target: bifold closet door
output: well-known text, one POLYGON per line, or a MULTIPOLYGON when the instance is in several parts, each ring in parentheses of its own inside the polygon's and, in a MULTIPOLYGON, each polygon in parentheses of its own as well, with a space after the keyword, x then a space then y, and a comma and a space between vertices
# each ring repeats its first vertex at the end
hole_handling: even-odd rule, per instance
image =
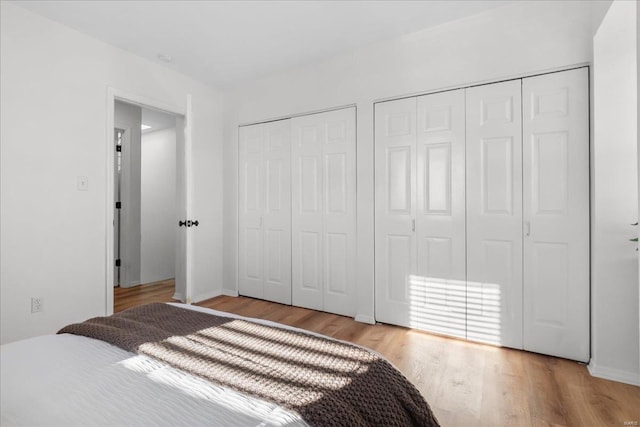
POLYGON ((465 125, 464 90, 457 90, 376 104, 375 131, 376 179, 376 318, 381 321, 465 338, 466 295, 465 284, 465 125))
POLYGON ((466 257, 465 214, 465 92, 461 89, 417 97, 417 108, 416 221, 415 228, 417 251, 416 274, 410 277, 411 322, 428 331, 466 338, 466 257))
POLYGON ((414 222, 416 210, 416 135, 417 99, 414 97, 375 104, 375 316, 377 321, 410 327, 419 327, 412 322, 411 289, 411 277, 417 271, 416 260, 415 227, 414 222))
POLYGON ((356 255, 356 150, 355 107, 291 118, 292 188, 292 293, 293 305, 351 316, 355 315, 356 255))
POLYGON ((525 226, 524 249, 524 349, 586 362, 589 358, 589 127, 588 70, 582 68, 523 79, 524 214, 525 226))
POLYGON ((288 119, 269 123, 240 127, 239 134, 239 294, 291 305, 291 195, 290 172, 290 124, 288 119))
POLYGON ((467 89, 466 117, 467 129, 466 151, 467 279, 467 338, 522 349, 523 261, 522 169, 521 79, 474 87, 467 89))

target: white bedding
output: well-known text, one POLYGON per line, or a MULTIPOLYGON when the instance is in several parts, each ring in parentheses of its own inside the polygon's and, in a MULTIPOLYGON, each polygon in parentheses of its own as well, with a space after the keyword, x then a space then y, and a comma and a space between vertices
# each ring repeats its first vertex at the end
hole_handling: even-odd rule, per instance
MULTIPOLYGON (((173 368, 145 356, 134 354, 99 340, 68 334, 37 337, 0 346, 0 423, 3 427, 14 426, 291 426, 306 425, 298 415, 274 404, 242 394, 173 368)), ((231 314, 199 307, 175 304, 182 307, 224 316, 242 318, 231 314)), ((261 323, 276 325, 272 322, 262 321, 261 323)))

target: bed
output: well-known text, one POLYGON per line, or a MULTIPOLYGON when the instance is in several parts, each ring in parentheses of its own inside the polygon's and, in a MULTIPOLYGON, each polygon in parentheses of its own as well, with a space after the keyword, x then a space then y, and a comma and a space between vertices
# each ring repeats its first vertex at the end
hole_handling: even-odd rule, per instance
POLYGON ((292 327, 195 306, 157 303, 136 307, 111 316, 95 318, 63 328, 59 333, 6 344, 0 347, 1 377, 0 400, 1 425, 48 426, 98 425, 109 426, 183 425, 188 426, 244 426, 417 425, 434 426, 439 425, 428 405, 414 386, 395 368, 379 354, 358 346, 292 327))

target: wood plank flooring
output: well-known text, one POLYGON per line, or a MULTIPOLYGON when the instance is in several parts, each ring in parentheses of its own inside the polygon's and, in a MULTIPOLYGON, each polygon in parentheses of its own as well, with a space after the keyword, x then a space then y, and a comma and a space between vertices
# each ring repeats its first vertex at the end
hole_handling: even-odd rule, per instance
POLYGON ((114 287, 114 313, 119 312, 131 307, 147 303, 158 302, 180 302, 172 298, 175 291, 175 282, 173 278, 168 280, 151 283, 128 288, 118 287, 114 287))
MULTIPOLYGON (((572 361, 511 349, 501 348, 448 338, 390 325, 367 325, 346 317, 243 297, 220 296, 197 304, 202 306, 246 316, 262 318, 313 331, 362 345, 380 352, 398 367, 418 388, 425 397, 443 426, 623 426, 625 422, 640 421, 640 387, 595 378, 590 376, 585 366, 572 361)), ((126 290, 116 292, 116 304, 119 310, 144 302, 157 301, 170 301, 174 291, 172 284, 160 284, 157 289, 126 290), (144 294, 153 296, 145 300, 144 294)))

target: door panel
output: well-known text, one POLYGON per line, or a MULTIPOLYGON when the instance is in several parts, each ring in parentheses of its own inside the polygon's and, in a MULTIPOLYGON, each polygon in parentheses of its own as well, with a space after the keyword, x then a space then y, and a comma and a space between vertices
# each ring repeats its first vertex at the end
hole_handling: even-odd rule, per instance
POLYGON ((263 255, 262 216, 264 207, 263 174, 264 176, 263 151, 265 140, 265 133, 264 124, 239 128, 239 167, 240 171, 239 182, 240 193, 239 200, 239 294, 257 298, 264 298, 263 273, 263 255))
POLYGON ((291 304, 291 210, 290 127, 290 123, 287 119, 264 124, 266 136, 265 152, 263 154, 263 163, 266 169, 263 181, 265 197, 263 218, 264 248, 263 261, 265 275, 264 280, 264 299, 285 304, 291 304))
POLYGON ((466 310, 466 293, 465 204, 465 90, 456 90, 417 97, 416 228, 416 267, 410 279, 410 325, 421 329, 465 338, 466 310))
POLYGON ((415 216, 416 182, 416 97, 375 104, 375 257, 375 316, 378 321, 411 327, 410 301, 409 297, 416 265, 416 247, 413 222, 415 216))
POLYGON ((292 256, 293 304, 300 306, 351 316, 355 314, 356 186, 356 164, 355 109, 350 108, 328 112, 292 118, 292 163, 295 168, 292 172, 292 228, 293 236, 292 256))
POLYGON ((524 247, 524 349, 582 361, 589 361, 589 194, 588 73, 586 68, 573 70, 523 79, 524 209, 525 230, 524 247))
POLYGON ((521 80, 480 86, 466 89, 466 144, 467 286, 467 338, 522 349, 522 198, 521 193, 522 181, 521 100, 521 80))
POLYGON ((290 154, 289 149, 290 137, 288 120, 243 127, 239 128, 239 190, 239 294, 287 304, 291 303, 290 248, 290 154))

